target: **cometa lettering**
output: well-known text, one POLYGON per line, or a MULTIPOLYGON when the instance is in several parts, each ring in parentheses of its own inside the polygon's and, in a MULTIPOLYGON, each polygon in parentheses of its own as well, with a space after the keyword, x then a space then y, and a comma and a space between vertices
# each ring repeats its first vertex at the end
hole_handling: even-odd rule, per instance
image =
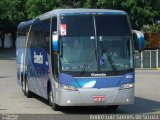
POLYGON ((106 73, 99 73, 101 74, 95 73, 91 73, 91 76, 96 77, 105 77, 106 75, 106 73))

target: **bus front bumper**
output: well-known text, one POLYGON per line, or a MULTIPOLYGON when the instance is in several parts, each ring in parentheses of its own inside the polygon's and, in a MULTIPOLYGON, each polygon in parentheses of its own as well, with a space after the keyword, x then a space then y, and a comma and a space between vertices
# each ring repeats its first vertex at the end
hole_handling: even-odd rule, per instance
POLYGON ((77 91, 67 90, 61 88, 57 90, 56 89, 55 96, 55 103, 61 106, 98 106, 115 105, 119 105, 132 104, 134 101, 134 88, 124 89, 120 90, 119 87, 115 87, 117 88, 105 88, 101 89, 93 88, 87 89, 83 88, 79 88, 77 91), (101 101, 95 101, 94 96, 102 97, 105 98, 101 101))

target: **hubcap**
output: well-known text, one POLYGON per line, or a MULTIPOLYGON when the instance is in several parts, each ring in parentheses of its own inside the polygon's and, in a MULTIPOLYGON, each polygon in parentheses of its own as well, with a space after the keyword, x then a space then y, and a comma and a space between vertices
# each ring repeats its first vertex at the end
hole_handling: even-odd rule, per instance
POLYGON ((53 103, 53 99, 52 92, 50 90, 49 96, 50 102, 53 103))
POLYGON ((28 85, 26 81, 26 93, 28 93, 28 85))
POLYGON ((22 86, 23 91, 25 91, 25 83, 23 79, 22 86))

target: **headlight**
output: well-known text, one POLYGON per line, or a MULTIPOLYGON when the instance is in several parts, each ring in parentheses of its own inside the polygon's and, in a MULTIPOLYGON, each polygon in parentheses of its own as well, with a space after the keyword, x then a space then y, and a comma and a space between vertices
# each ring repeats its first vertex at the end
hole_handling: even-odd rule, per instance
POLYGON ((77 88, 71 85, 69 85, 61 84, 61 88, 68 90, 78 91, 77 90, 77 88))
POLYGON ((126 89, 133 88, 134 87, 134 83, 127 83, 129 84, 124 84, 119 88, 122 89, 126 89))

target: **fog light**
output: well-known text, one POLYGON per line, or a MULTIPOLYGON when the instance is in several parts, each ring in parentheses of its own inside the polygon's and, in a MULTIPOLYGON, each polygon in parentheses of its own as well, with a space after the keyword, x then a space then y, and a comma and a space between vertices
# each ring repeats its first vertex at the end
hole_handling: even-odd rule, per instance
POLYGON ((67 103, 70 104, 72 102, 69 100, 67 100, 67 103))
POLYGON ((129 102, 129 99, 126 99, 126 102, 129 102))

